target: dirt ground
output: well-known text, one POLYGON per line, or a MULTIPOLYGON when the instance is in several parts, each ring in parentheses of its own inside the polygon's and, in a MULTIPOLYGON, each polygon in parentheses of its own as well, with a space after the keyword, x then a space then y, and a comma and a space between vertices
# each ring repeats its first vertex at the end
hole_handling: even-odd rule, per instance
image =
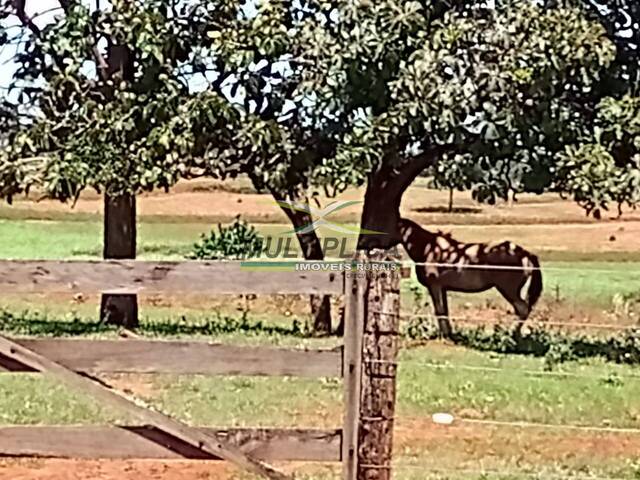
MULTIPOLYGON (((518 242, 529 249, 586 253, 593 252, 630 252, 640 250, 640 212, 629 211, 620 219, 611 214, 598 221, 586 216, 583 210, 573 202, 559 199, 556 195, 524 196, 512 205, 502 204, 495 206, 477 205, 467 193, 458 193, 456 203, 457 213, 446 213, 447 193, 431 190, 413 185, 406 194, 401 213, 431 229, 450 231, 464 241, 494 241, 506 239, 518 242)), ((201 180, 181 183, 170 196, 159 192, 138 196, 138 216, 143 221, 156 221, 174 223, 192 222, 213 224, 231 222, 238 214, 251 223, 288 225, 288 219, 269 195, 251 193, 248 186, 201 180)), ((75 206, 49 200, 15 199, 13 206, 0 205, 0 218, 31 219, 69 219, 78 214, 95 215, 96 220, 102 215, 103 200, 90 192, 83 195, 75 206)), ((356 204, 326 217, 330 221, 355 223, 359 221, 361 206, 356 204)), ((362 190, 350 190, 339 196, 337 200, 362 200, 362 190)), ((320 210, 336 199, 318 196, 319 205, 312 204, 320 210)))
MULTIPOLYGON (((509 204, 503 203, 494 206, 477 204, 466 191, 457 193, 453 213, 447 213, 448 193, 425 188, 418 183, 406 192, 402 206, 402 214, 425 224, 529 224, 588 223, 605 224, 616 219, 618 212, 604 212, 601 222, 586 216, 583 209, 570 200, 561 200, 556 194, 532 195, 523 195, 517 202, 509 204)), ((231 220, 237 215, 256 223, 288 223, 287 218, 269 195, 252 192, 250 187, 242 182, 224 183, 207 180, 181 182, 169 195, 162 192, 149 193, 138 196, 138 213, 142 218, 156 216, 176 219, 202 219, 213 218, 231 220)), ((103 208, 102 198, 94 193, 86 191, 75 205, 65 204, 51 200, 34 201, 38 197, 16 198, 12 207, 2 206, 7 211, 11 209, 36 212, 80 213, 101 215, 103 208)), ((350 189, 333 199, 322 195, 316 196, 317 202, 312 200, 312 206, 320 210, 335 200, 362 200, 365 192, 361 189, 350 189)), ((358 221, 360 214, 361 205, 356 204, 330 216, 337 221, 358 221)), ((640 221, 640 212, 628 211, 621 217, 622 221, 640 221)))
POLYGON ((46 459, 8 459, 0 461, 0 480, 153 480, 157 479, 168 480, 224 480, 232 477, 233 468, 222 462, 140 461, 120 461, 116 460, 102 461, 46 459))
POLYGON ((640 435, 631 433, 627 434, 580 431, 575 432, 517 427, 501 427, 461 423, 448 426, 437 425, 427 418, 415 418, 413 419, 400 419, 395 429, 395 448, 406 455, 410 452, 428 452, 433 456, 449 456, 454 455, 458 464, 472 462, 498 456, 502 458, 521 458, 531 464, 546 464, 585 460, 605 460, 614 462, 636 457, 640 454, 640 435))
MULTIPOLYGON (((512 465, 512 470, 523 464, 546 465, 578 465, 601 461, 615 464, 640 455, 640 435, 632 434, 557 431, 540 429, 506 428, 464 424, 445 426, 436 425, 426 418, 415 419, 400 419, 397 424, 395 441, 397 451, 402 452, 397 458, 399 464, 416 461, 431 465, 435 469, 456 465, 461 468, 481 464, 490 470, 492 462, 506 461, 512 465)), ((221 462, 114 460, 6 459, 0 461, 0 480, 186 480, 231 480, 238 477, 239 471, 231 465, 221 462)), ((307 472, 321 466, 313 464, 292 464, 279 467, 291 472, 301 468, 307 472)))

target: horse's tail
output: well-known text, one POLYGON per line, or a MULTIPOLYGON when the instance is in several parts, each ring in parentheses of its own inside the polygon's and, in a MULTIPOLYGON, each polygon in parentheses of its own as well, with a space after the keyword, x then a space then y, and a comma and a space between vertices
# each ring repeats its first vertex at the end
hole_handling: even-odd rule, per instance
POLYGON ((533 269, 531 273, 531 282, 529 286, 527 297, 528 305, 530 309, 534 306, 539 299, 541 295, 543 290, 543 286, 542 275, 539 262, 538 257, 530 253, 528 257, 531 262, 533 269))

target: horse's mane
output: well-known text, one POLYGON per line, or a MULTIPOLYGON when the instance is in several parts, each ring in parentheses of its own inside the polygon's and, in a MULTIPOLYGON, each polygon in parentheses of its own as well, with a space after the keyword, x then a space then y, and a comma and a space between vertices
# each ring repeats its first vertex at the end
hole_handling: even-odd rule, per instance
POLYGON ((399 225, 401 229, 408 228, 412 228, 416 232, 421 232, 421 235, 425 235, 429 238, 442 237, 449 241, 453 242, 457 242, 453 237, 450 231, 445 232, 441 230, 433 231, 428 230, 423 227, 417 223, 411 220, 404 218, 399 218, 399 225))

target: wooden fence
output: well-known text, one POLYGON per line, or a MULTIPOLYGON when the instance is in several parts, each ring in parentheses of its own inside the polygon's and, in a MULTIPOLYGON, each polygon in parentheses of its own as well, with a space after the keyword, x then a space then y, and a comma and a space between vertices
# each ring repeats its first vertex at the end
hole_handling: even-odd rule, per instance
POLYGON ((0 456, 33 456, 75 458, 150 458, 225 459, 264 477, 276 479, 290 478, 263 462, 280 461, 342 461, 344 479, 389 479, 395 402, 395 358, 398 346, 399 276, 370 266, 387 258, 384 251, 356 258, 363 271, 346 272, 250 270, 235 262, 158 262, 124 261, 73 262, 59 261, 0 261, 0 293, 168 293, 185 292, 211 295, 234 294, 319 294, 344 295, 346 315, 344 345, 334 350, 310 350, 231 346, 195 341, 50 339, 21 339, 0 337, 0 370, 41 372, 131 415, 139 424, 128 426, 80 427, 46 426, 13 426, 0 428, 0 456), (95 380, 91 375, 98 373, 150 373, 316 377, 336 377, 344 380, 344 421, 342 427, 331 430, 271 429, 221 429, 192 427, 151 409, 95 380))

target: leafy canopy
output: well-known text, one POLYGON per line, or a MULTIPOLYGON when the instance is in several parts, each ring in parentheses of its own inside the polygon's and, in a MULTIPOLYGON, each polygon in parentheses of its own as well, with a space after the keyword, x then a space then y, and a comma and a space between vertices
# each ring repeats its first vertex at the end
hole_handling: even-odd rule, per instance
MULTIPOLYGON (((222 177, 248 173, 259 188, 289 191, 314 185, 333 193, 371 181, 376 174, 413 176, 430 164, 422 163, 428 151, 446 162, 460 161, 481 174, 470 184, 479 199, 492 201, 513 191, 555 190, 571 196, 592 212, 613 202, 634 202, 638 149, 628 128, 637 118, 637 96, 628 88, 634 50, 620 41, 615 25, 582 1, 544 7, 525 0, 499 0, 492 9, 473 1, 266 0, 244 3, 233 1, 114 0, 110 9, 96 12, 66 0, 64 12, 43 29, 28 29, 25 44, 16 58, 21 66, 14 83, 20 98, 0 108, 6 143, 0 151, 0 194, 7 197, 36 185, 48 195, 63 200, 76 197, 84 187, 115 194, 170 187, 180 178, 207 175, 222 177), (122 46, 127 56, 115 67, 109 63, 122 46), (615 80, 619 94, 608 96, 606 87, 615 80)), ((5 27, 0 40, 6 47, 16 41, 5 27)), ((14 2, 6 2, 3 12, 16 14, 14 2)))

